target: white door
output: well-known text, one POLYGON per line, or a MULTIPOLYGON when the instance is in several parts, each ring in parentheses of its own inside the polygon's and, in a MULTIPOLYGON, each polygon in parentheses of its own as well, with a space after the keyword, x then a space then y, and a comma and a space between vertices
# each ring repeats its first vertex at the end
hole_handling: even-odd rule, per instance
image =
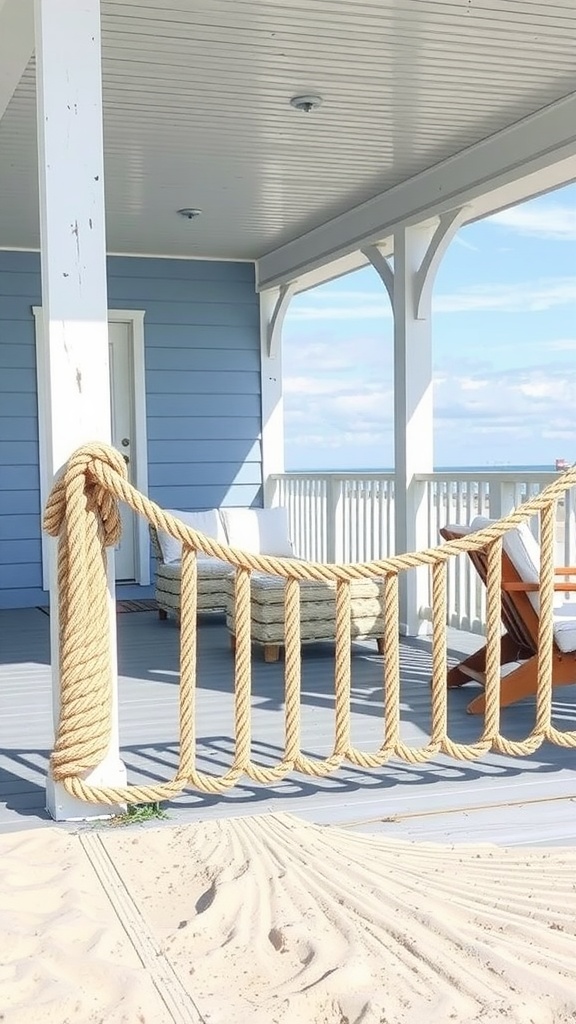
MULTIPOLYGON (((111 429, 112 445, 121 453, 127 464, 129 481, 134 482, 134 472, 130 449, 135 449, 135 424, 134 373, 132 335, 132 324, 125 322, 109 322, 109 353, 111 396, 111 429)), ((136 518, 134 513, 122 503, 120 507, 122 522, 122 538, 115 552, 116 581, 136 581, 136 518)))

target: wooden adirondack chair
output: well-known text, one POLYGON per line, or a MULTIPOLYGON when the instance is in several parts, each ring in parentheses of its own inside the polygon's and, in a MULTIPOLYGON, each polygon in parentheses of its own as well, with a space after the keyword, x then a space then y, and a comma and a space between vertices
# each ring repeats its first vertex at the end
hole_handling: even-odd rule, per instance
MULTIPOLYGON (((500 704, 504 707, 536 692, 538 660, 539 587, 540 555, 538 544, 527 526, 523 525, 506 534, 503 539, 502 566, 502 620, 504 628, 501 643, 501 664, 507 667, 502 674, 500 704)), ((575 684, 576 680, 576 603, 557 601, 554 612, 553 686, 575 684)), ((459 687, 472 680, 485 682, 486 646, 450 669, 447 676, 447 687, 459 687)), ((491 521, 478 516, 470 526, 449 525, 439 531, 444 540, 456 539, 487 526, 491 521)), ((558 592, 576 592, 576 580, 570 582, 567 577, 576 576, 576 567, 557 567, 554 572, 558 578, 554 590, 558 592)), ((469 552, 469 556, 484 585, 487 580, 487 555, 485 551, 469 552)), ((480 694, 469 704, 467 711, 472 714, 484 713, 484 695, 480 694)))

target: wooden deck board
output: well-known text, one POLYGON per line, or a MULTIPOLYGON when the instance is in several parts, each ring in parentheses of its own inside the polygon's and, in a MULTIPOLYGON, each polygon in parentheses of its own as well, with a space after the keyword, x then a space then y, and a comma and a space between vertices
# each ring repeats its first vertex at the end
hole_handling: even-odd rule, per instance
MULTIPOLYGON (((573 751, 549 746, 522 760, 492 754, 468 764, 440 757, 420 766, 396 761, 373 773, 348 766, 327 780, 295 776, 271 788, 244 781, 223 797, 211 798, 190 791, 168 806, 169 820, 179 822, 232 815, 284 811, 324 824, 333 823, 377 830, 402 838, 541 844, 575 842, 576 759, 573 751)), ((52 699, 49 660, 49 619, 42 611, 0 612, 0 831, 48 821, 44 809, 44 783, 52 737, 52 699)), ((173 773, 177 762, 178 632, 173 621, 161 622, 151 611, 119 615, 120 725, 122 750, 131 781, 162 779, 173 773)), ((198 764, 202 770, 223 771, 232 760, 232 660, 226 631, 220 619, 203 619, 199 633, 198 764)), ((302 746, 315 757, 330 750, 333 726, 333 646, 317 644, 304 648, 302 698, 302 746)), ((383 663, 371 643, 354 645, 352 696, 354 742, 364 749, 375 749, 382 739, 383 663)), ((276 762, 283 742, 283 665, 263 663, 255 654, 253 666, 253 756, 263 764, 276 762)), ((402 734, 407 743, 422 744, 429 729, 429 646, 425 640, 402 641, 402 734)), ((450 735, 464 743, 477 738, 482 721, 465 713, 474 685, 449 694, 450 735)), ((527 701, 503 712, 503 727, 507 735, 518 739, 529 731, 534 714, 534 702, 527 701)), ((554 702, 556 724, 561 728, 576 728, 576 686, 560 689, 554 702)), ((452 657, 473 650, 479 638, 451 631, 452 657)))

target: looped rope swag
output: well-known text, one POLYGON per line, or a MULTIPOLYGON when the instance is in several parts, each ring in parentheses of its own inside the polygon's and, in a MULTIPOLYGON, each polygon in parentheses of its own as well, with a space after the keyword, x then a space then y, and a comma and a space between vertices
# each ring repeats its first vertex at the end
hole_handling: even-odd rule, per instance
POLYGON ((275 783, 294 770, 319 778, 336 770, 345 760, 363 768, 379 768, 393 756, 417 764, 441 753, 468 761, 494 750, 517 756, 533 753, 544 741, 576 747, 576 732, 560 732, 551 725, 551 690, 553 633, 554 533, 557 500, 576 482, 576 467, 564 473, 534 498, 482 530, 434 548, 366 563, 334 565, 255 555, 225 545, 184 525, 129 484, 123 459, 112 447, 92 443, 75 451, 51 492, 45 512, 43 529, 59 538, 58 571, 60 642, 60 715, 51 765, 52 776, 78 799, 105 804, 156 802, 172 798, 188 786, 213 794, 225 792, 244 775, 261 784, 275 783), (110 744, 112 715, 112 669, 109 642, 109 600, 106 547, 117 545, 121 532, 119 500, 182 543, 180 674, 180 748, 177 772, 170 781, 120 787, 91 786, 83 777, 103 760, 110 744), (220 776, 198 772, 195 766, 196 614, 196 554, 222 558, 236 569, 235 594, 236 646, 234 680, 235 751, 232 766, 220 776), (541 515, 541 557, 538 678, 535 725, 525 740, 510 741, 500 733, 501 545, 504 534, 537 514, 541 515), (446 654, 447 563, 461 552, 487 550, 487 642, 484 728, 480 740, 471 744, 456 743, 447 734, 446 654), (251 757, 250 573, 256 570, 285 579, 285 742, 283 757, 272 767, 257 766, 251 757), (314 759, 302 753, 300 731, 300 581, 332 582, 336 589, 335 736, 332 752, 326 758, 314 759), (429 565, 432 575, 432 727, 429 741, 421 747, 408 746, 400 737, 400 687, 398 578, 401 571, 429 565), (350 581, 375 578, 384 582, 383 744, 375 751, 360 751, 351 743, 350 581))

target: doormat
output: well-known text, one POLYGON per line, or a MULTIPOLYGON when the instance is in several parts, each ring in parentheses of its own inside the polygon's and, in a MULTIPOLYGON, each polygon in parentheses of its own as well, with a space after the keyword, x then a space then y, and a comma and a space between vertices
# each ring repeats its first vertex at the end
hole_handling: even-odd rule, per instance
MULTIPOLYGON (((117 613, 141 612, 146 611, 157 611, 157 604, 155 600, 151 599, 149 600, 125 600, 116 602, 116 607, 117 613)), ((38 606, 37 610, 41 612, 49 617, 50 611, 48 606, 38 606)))

